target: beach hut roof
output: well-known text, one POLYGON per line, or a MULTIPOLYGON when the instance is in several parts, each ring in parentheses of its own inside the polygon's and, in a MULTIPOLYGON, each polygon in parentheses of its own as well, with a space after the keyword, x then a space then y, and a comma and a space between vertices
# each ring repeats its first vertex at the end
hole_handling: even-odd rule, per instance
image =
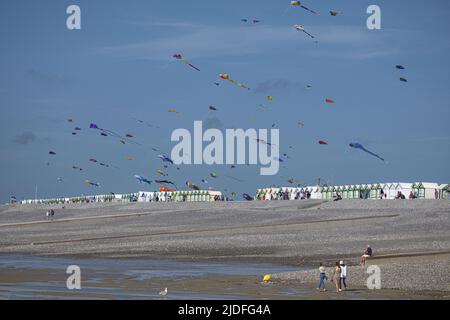
POLYGON ((437 183, 425 182, 421 182, 421 184, 424 188, 429 189, 439 189, 439 185, 437 183))

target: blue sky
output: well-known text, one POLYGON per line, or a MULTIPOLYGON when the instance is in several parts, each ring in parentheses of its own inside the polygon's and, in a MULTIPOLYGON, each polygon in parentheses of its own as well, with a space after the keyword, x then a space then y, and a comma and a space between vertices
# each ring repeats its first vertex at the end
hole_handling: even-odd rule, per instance
POLYGON ((179 170, 168 168, 169 178, 181 186, 188 180, 200 185, 202 177, 208 179, 210 186, 231 191, 253 193, 257 187, 288 184, 289 177, 308 185, 320 177, 324 181, 337 184, 369 183, 379 181, 434 181, 445 183, 450 181, 449 92, 449 1, 432 0, 425 3, 418 1, 304 1, 305 5, 321 14, 314 15, 300 8, 289 6, 289 1, 48 1, 20 1, 2 1, 0 13, 1 58, 0 63, 0 149, 0 202, 6 202, 12 194, 20 198, 34 198, 35 184, 39 184, 39 197, 134 191, 150 188, 138 184, 132 175, 139 174, 155 180, 155 170, 163 166, 150 147, 155 146, 169 154, 174 144, 170 142, 170 133, 178 127, 192 130, 195 119, 223 128, 270 128, 274 123, 280 130, 281 150, 290 156, 277 176, 259 176, 259 166, 181 166, 179 170), (121 133, 132 133, 143 146, 123 145, 111 137, 102 137, 94 130, 88 128, 90 122, 121 133), (69 31, 66 27, 66 7, 74 3, 81 7, 82 30, 69 31), (371 31, 366 28, 366 10, 369 4, 379 4, 382 14, 382 29, 371 31), (358 141, 385 158, 386 163, 347 146, 351 141, 358 141), (248 91, 221 80, 216 76, 225 72, 253 89, 248 91), (169 57, 179 52, 189 61, 200 68, 198 72, 169 57), (316 37, 317 43, 291 26, 301 24, 316 37), (105 168, 89 162, 90 157, 117 167, 105 168), (102 187, 97 189, 84 183, 85 178, 100 182, 102 187), (141 119, 161 128, 148 128, 135 120, 141 119), (261 20, 259 24, 241 23, 241 18, 261 20), (344 12, 336 17, 327 14, 331 8, 344 12), (70 135, 76 125, 83 129, 77 136, 70 135), (327 106, 323 100, 328 97, 337 102, 327 106), (166 112, 171 108, 179 110, 180 116, 166 112), (270 109, 258 108, 261 103, 271 105, 270 109), (72 166, 83 167, 83 172, 73 171, 72 166), (214 170, 220 178, 207 178, 214 170), (408 83, 399 82, 399 76, 406 76, 408 83), (317 140, 327 140, 328 146, 319 145, 317 140), (208 111, 208 105, 215 105, 218 111, 208 111), (398 64, 406 66, 403 71, 394 68, 398 64), (266 95, 273 95, 274 101, 264 100, 266 95), (238 182, 226 176, 238 177, 244 182, 238 182), (123 160, 126 155, 132 155, 133 161, 123 160), (50 150, 57 152, 55 158, 48 155, 50 150), (302 128, 297 125, 299 121, 306 125, 302 128))

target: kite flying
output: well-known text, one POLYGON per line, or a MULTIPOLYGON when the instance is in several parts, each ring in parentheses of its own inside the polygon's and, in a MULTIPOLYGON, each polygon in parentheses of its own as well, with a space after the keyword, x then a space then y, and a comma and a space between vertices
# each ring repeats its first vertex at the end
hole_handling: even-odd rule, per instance
POLYGON ((400 81, 404 82, 408 82, 408 80, 406 78, 402 77, 400 77, 400 81))
POLYGON ((175 183, 171 181, 167 180, 155 180, 156 183, 161 184, 170 184, 176 187, 175 183))
POLYGON ((188 187, 194 190, 199 190, 201 189, 190 181, 187 181, 186 184, 188 187))
POLYGON ((85 183, 93 186, 100 187, 100 184, 92 181, 88 179, 87 180, 86 178, 85 183))
POLYGON ((199 69, 195 66, 190 63, 183 58, 181 54, 174 54, 173 57, 174 58, 181 61, 192 68, 198 71, 200 71, 200 69, 199 69))
POLYGON ((321 145, 328 145, 328 143, 326 141, 320 140, 317 142, 321 145))
MULTIPOLYGON (((259 23, 260 21, 261 20, 254 19, 253 18, 251 22, 255 24, 255 23, 259 23)), ((241 22, 247 23, 249 20, 250 19, 244 18, 240 20, 242 21, 241 22)))
POLYGON ((325 100, 326 103, 335 103, 335 101, 333 99, 327 98, 325 100))
POLYGON ((219 77, 225 80, 229 81, 238 86, 244 88, 248 90, 250 90, 250 88, 245 85, 234 80, 230 78, 228 74, 219 74, 219 77))
POLYGON ((405 68, 404 66, 400 65, 396 65, 396 68, 402 70, 406 69, 405 68))
POLYGON ((168 109, 169 114, 170 113, 174 113, 178 115, 181 113, 175 109, 171 108, 173 109, 168 109))
POLYGON ((374 156, 383 161, 386 161, 378 155, 366 149, 364 146, 357 142, 353 142, 348 145, 352 148, 359 149, 374 156))
POLYGON ((144 177, 139 175, 134 175, 134 176, 139 182, 140 183, 146 183, 150 185, 151 183, 151 181, 144 177))
POLYGON ((298 6, 314 14, 316 14, 318 13, 302 5, 300 1, 292 1, 289 3, 293 6, 298 6))
POLYGON ((106 136, 110 135, 120 139, 120 140, 123 144, 126 141, 136 144, 138 144, 137 142, 133 141, 126 137, 123 137, 119 134, 111 130, 103 128, 101 128, 95 123, 90 123, 90 124, 89 128, 99 130, 101 135, 106 137, 106 136))
POLYGON ((232 176, 226 175, 224 176, 231 179, 232 179, 239 182, 243 182, 243 181, 239 179, 232 176))
POLYGON ((173 164, 172 158, 171 160, 168 156, 167 156, 163 154, 161 154, 157 156, 162 160, 164 161, 162 162, 168 162, 172 164, 173 164))
POLYGON ((272 144, 268 142, 263 139, 262 139, 256 138, 258 139, 254 139, 259 143, 264 144, 271 146, 272 146, 272 144))
POLYGON ((303 32, 312 38, 316 38, 315 37, 306 31, 303 25, 297 24, 293 26, 297 31, 301 31, 303 32))
POLYGON ((160 169, 157 169, 156 172, 158 174, 161 176, 166 176, 169 174, 167 174, 160 169))
POLYGON ((338 14, 342 14, 342 12, 340 11, 330 10, 329 12, 331 16, 337 16, 338 14))

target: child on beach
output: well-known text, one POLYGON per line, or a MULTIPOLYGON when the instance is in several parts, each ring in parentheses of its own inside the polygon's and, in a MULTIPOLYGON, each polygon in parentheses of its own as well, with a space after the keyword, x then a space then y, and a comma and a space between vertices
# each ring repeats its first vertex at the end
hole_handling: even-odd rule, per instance
POLYGON ((340 287, 340 280, 341 268, 339 262, 336 262, 335 266, 331 269, 331 282, 334 282, 336 287, 336 291, 338 294, 341 290, 342 291, 340 287))
POLYGON ((322 291, 322 292, 326 291, 325 286, 325 281, 327 280, 326 271, 325 273, 325 268, 321 262, 319 266, 320 279, 319 284, 317 288, 317 290, 322 291), (322 288, 323 286, 323 290, 322 288))

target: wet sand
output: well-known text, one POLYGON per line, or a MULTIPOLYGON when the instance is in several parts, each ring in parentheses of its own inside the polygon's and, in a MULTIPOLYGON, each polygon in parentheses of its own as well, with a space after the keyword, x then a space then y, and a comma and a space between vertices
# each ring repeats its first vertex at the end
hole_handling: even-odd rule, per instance
POLYGON ((63 269, 17 268, 3 268, 0 274, 0 299, 161 299, 165 300, 188 299, 231 299, 235 300, 258 299, 298 299, 307 300, 328 299, 335 300, 380 299, 450 299, 450 292, 434 291, 427 290, 423 291, 394 290, 390 289, 370 290, 363 286, 354 286, 352 280, 348 281, 349 290, 339 293, 334 292, 332 283, 327 285, 328 292, 319 292, 315 289, 316 283, 293 280, 280 280, 280 273, 271 282, 263 282, 261 276, 255 275, 211 275, 171 277, 153 277, 147 278, 137 273, 130 275, 127 268, 110 270, 106 267, 100 270, 82 268, 82 290, 67 290, 65 282, 68 276, 63 269), (169 294, 163 298, 158 293, 167 286, 169 294))

